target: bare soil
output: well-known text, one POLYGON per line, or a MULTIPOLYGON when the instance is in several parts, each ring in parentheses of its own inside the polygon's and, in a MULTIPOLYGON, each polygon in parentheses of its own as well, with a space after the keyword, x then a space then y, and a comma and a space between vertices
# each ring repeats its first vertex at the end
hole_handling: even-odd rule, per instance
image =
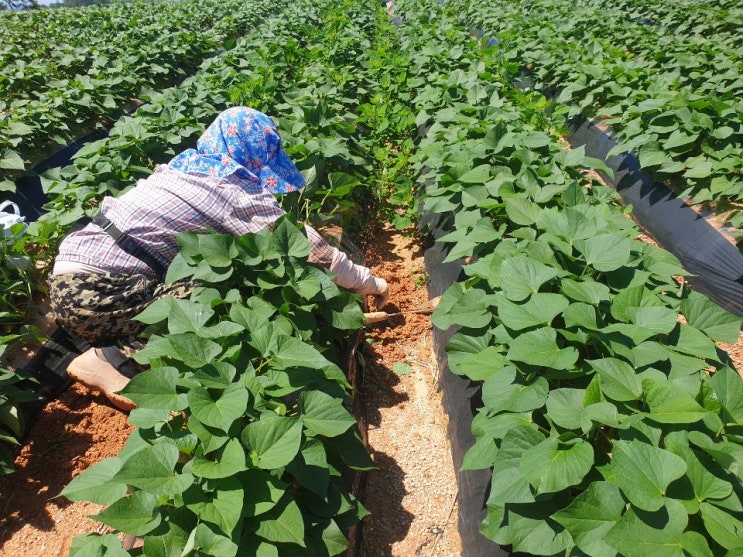
POLYGON ((105 397, 91 392, 82 385, 74 384, 57 399, 48 404, 31 430, 25 444, 15 462, 16 472, 0 479, 0 555, 10 557, 60 557, 68 555, 70 544, 75 535, 96 531, 100 524, 86 517, 101 512, 102 506, 89 503, 72 502, 56 496, 69 481, 89 466, 118 453, 133 428, 127 422, 127 415, 112 407, 105 397))
MULTIPOLYGON (((447 422, 437 385, 438 372, 433 353, 430 316, 408 313, 369 328, 367 338, 370 345, 365 353, 367 365, 363 390, 369 423, 368 437, 371 454, 379 469, 370 473, 362 501, 372 514, 365 520, 363 537, 368 557, 404 556, 445 557, 461 555, 461 547, 457 529, 457 483, 446 432, 447 422), (411 373, 399 376, 392 370, 396 363, 408 364, 411 373)), ((390 286, 390 302, 385 309, 386 313, 409 312, 424 308, 429 298, 422 249, 416 240, 387 228, 377 232, 366 262, 375 275, 386 279, 390 286)))
MULTIPOLYGON (((365 492, 359 496, 372 515, 365 519, 362 532, 366 557, 450 557, 462 554, 457 531, 456 480, 446 433, 446 421, 437 387, 437 372, 433 356, 430 317, 411 313, 368 328, 364 384, 360 388, 367 411, 369 450, 379 469, 368 474, 365 492), (410 374, 399 376, 391 370, 398 361, 410 365, 410 374)), ((71 479, 90 466, 119 452, 132 429, 125 413, 113 408, 105 397, 75 383, 57 399, 47 404, 32 428, 15 462, 16 473, 0 478, 0 557, 60 557, 68 555, 71 539, 80 534, 106 531, 103 525, 88 517, 102 511, 101 505, 69 501, 57 495, 71 479)), ((375 233, 367 263, 377 275, 389 280, 391 295, 386 309, 389 313, 417 309, 428 301, 422 251, 414 239, 385 228, 375 233)))

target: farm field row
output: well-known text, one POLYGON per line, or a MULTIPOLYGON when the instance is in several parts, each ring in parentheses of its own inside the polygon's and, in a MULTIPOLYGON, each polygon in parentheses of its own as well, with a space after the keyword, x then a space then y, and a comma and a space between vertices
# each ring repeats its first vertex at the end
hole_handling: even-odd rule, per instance
MULTIPOLYGON (((338 349, 362 325, 358 298, 333 286, 326 274, 307 264, 308 243, 296 225, 287 220, 264 234, 238 240, 214 237, 184 239, 194 250, 183 250, 170 272, 192 274, 207 288, 181 307, 157 308, 147 319, 159 332, 137 356, 154 368, 138 376, 128 387, 138 406, 129 419, 138 427, 120 456, 100 463, 77 478, 64 492, 71 499, 87 498, 110 506, 98 519, 116 530, 143 537, 147 555, 164 546, 212 545, 228 553, 272 554, 276 547, 305 548, 320 554, 338 554, 348 545, 342 534, 365 513, 344 487, 341 471, 371 467, 347 409, 350 385, 341 372, 338 349), (162 318, 183 312, 210 320, 189 325, 162 318), (129 472, 144 465, 151 481, 128 478, 129 472), (186 397, 186 392, 205 395, 201 402, 186 397), (206 365, 218 375, 198 373, 206 365), (179 453, 192 464, 177 463, 179 453)), ((287 149, 309 180, 301 195, 285 197, 284 204, 297 215, 335 221, 349 230, 362 225, 359 207, 375 204, 368 187, 362 187, 373 168, 372 136, 362 134, 356 127, 377 128, 374 117, 355 116, 347 107, 372 95, 375 69, 351 71, 353 65, 375 53, 369 47, 376 28, 374 8, 303 1, 265 19, 264 25, 209 62, 181 85, 152 95, 135 115, 118 120, 107 138, 91 144, 78 153, 73 165, 44 177, 52 200, 45 218, 28 228, 26 240, 50 229, 48 246, 72 216, 93 207, 104 194, 117 193, 194 140, 205 123, 227 105, 245 103, 276 115, 287 149), (292 76, 292 89, 280 89, 272 76, 292 76)), ((73 553, 118 545, 114 535, 85 537, 73 543, 73 553)))
MULTIPOLYGON (((740 454, 733 389, 740 390, 740 377, 715 342, 737 340, 741 321, 673 279, 686 274, 668 253, 636 239, 639 232, 625 217, 614 192, 587 178, 582 168, 604 170, 600 161, 586 159, 580 150, 565 150, 558 135, 571 108, 535 92, 513 89, 508 46, 476 44, 449 11, 434 10, 431 3, 413 1, 394 4, 408 41, 417 42, 410 55, 424 61, 427 85, 445 93, 418 94, 417 122, 427 130, 416 151, 427 210, 440 214, 448 233, 439 240, 451 243, 450 260, 466 259, 465 280, 452 285, 444 294, 432 322, 442 330, 459 327, 447 346, 450 370, 482 383, 482 406, 471 425, 477 441, 464 458, 463 469, 492 469, 492 479, 482 533, 502 546, 538 555, 569 554, 576 550, 592 555, 652 555, 667 545, 693 555, 735 554, 743 541, 738 534, 740 500, 733 454, 740 454), (702 478, 721 480, 719 493, 711 493, 702 478)), ((545 29, 549 20, 541 19, 525 29, 545 29)))
POLYGON ((205 1, 116 3, 73 9, 52 9, 21 12, 0 12, 0 191, 14 191, 16 179, 49 154, 101 126, 108 127, 121 116, 130 105, 138 103, 143 91, 171 86, 194 73, 203 61, 221 49, 231 47, 234 40, 259 24, 270 10, 280 10, 282 4, 240 0, 215 2, 205 1))
POLYGON ((743 75, 743 49, 740 42, 740 4, 710 2, 671 4, 666 2, 653 2, 629 9, 626 2, 580 2, 568 5, 550 0, 535 2, 506 2, 487 6, 467 0, 446 2, 462 19, 499 43, 499 54, 506 63, 513 79, 529 79, 530 87, 541 90, 569 107, 569 114, 599 119, 611 127, 621 141, 613 153, 636 152, 644 169, 653 172, 659 182, 668 184, 695 203, 705 203, 724 211, 737 206, 743 191, 740 169, 743 162, 743 75))

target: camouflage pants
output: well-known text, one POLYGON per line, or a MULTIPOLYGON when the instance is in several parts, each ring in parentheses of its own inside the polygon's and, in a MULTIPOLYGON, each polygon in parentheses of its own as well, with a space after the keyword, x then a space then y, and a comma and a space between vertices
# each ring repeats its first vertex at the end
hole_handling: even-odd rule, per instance
POLYGON ((147 325, 133 319, 155 300, 168 296, 186 298, 195 286, 189 282, 166 284, 143 275, 127 275, 63 274, 49 276, 50 304, 58 323, 70 333, 86 341, 94 346, 119 346, 127 352, 135 351, 143 346, 141 340, 136 338, 147 325))

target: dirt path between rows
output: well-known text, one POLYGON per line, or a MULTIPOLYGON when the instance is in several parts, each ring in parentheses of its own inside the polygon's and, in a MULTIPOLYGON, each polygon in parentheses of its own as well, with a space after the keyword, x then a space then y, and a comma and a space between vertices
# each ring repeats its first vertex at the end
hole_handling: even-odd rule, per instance
MULTIPOLYGON (((460 556, 461 548, 457 528, 457 482, 446 432, 447 420, 438 389, 438 372, 433 352, 430 316, 411 313, 391 318, 386 322, 370 328, 367 339, 372 345, 365 351, 367 366, 364 389, 369 425, 368 435, 371 454, 380 469, 369 474, 364 503, 373 514, 365 520, 364 537, 368 557, 400 556, 443 557, 460 556), (393 370, 396 364, 407 364, 403 368, 404 375, 397 375, 393 370)), ((425 306, 428 298, 422 248, 416 240, 388 228, 377 232, 367 257, 367 264, 376 275, 386 279, 390 286, 390 304, 384 309, 389 313, 414 311, 425 306)))
POLYGON ((70 543, 76 535, 95 531, 100 524, 87 517, 101 511, 104 507, 90 503, 73 503, 64 498, 54 498, 69 481, 87 467, 118 453, 133 428, 127 424, 127 415, 110 406, 106 397, 92 393, 84 387, 74 384, 57 399, 48 404, 33 427, 15 463, 16 472, 0 479, 0 555, 10 557, 63 557, 68 555, 70 543))
MULTIPOLYGON (((379 469, 368 474, 366 490, 359 498, 372 514, 364 520, 363 533, 365 557, 453 557, 461 554, 456 524, 456 481, 446 434, 446 421, 437 387, 437 371, 432 354, 430 317, 411 314, 368 328, 368 346, 363 353, 366 363, 364 384, 360 386, 368 414, 370 452, 379 469), (409 373, 401 376, 391 371, 397 362, 409 365, 409 373)), ((127 423, 127 415, 112 407, 106 398, 75 383, 42 411, 15 463, 16 473, 0 478, 0 557, 65 557, 75 535, 106 530, 88 516, 101 512, 102 506, 89 503, 74 503, 56 496, 69 481, 89 466, 118 453, 133 428, 127 423)), ((387 312, 414 310, 428 300, 421 248, 413 239, 391 229, 376 231, 367 261, 377 275, 389 280, 391 295, 387 312)))

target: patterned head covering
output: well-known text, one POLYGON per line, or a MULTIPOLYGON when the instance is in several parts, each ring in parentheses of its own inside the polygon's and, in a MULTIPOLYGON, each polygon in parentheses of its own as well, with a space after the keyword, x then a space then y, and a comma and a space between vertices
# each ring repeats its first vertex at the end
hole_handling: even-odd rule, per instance
POLYGON ((222 112, 197 141, 196 149, 188 149, 170 160, 169 166, 182 172, 220 177, 234 175, 242 179, 258 184, 272 193, 281 194, 295 191, 304 187, 305 181, 301 174, 284 150, 278 130, 272 119, 259 111, 246 107, 233 107, 222 112))

